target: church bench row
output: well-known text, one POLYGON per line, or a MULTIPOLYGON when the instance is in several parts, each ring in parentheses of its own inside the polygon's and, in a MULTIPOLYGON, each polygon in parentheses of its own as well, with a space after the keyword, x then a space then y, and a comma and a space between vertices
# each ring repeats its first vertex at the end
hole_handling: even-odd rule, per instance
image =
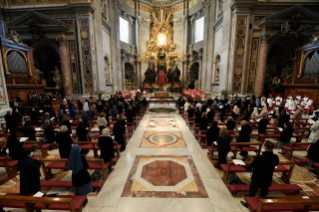
MULTIPOLYGON (((72 181, 67 181, 49 180, 40 180, 40 186, 43 187, 50 187, 67 188, 73 188, 72 181)), ((94 189, 98 189, 100 190, 103 186, 105 181, 92 181, 92 188, 94 189)))
MULTIPOLYGON (((300 166, 300 165, 304 164, 308 164, 310 160, 308 159, 294 159, 294 162, 300 166)), ((319 172, 319 162, 315 163, 313 163, 314 168, 315 167, 314 169, 317 169, 318 174, 319 172)), ((319 174, 315 177, 319 178, 319 174)))
MULTIPOLYGON (((44 175, 46 180, 50 179, 53 175, 51 170, 54 169, 64 169, 64 170, 68 169, 66 164, 68 161, 68 159, 57 159, 47 158, 44 158, 40 159, 42 163, 42 167, 44 175), (50 164, 45 164, 48 163, 50 164)), ((105 163, 103 159, 89 158, 87 158, 87 160, 89 167, 88 169, 101 170, 102 170, 103 175, 103 179, 106 180, 108 172, 108 167, 110 164, 109 162, 105 163)))
POLYGON ((0 160, 0 167, 4 167, 6 169, 7 177, 3 179, 4 178, 1 178, 0 182, 0 186, 1 185, 6 182, 13 178, 18 174, 17 167, 18 160, 11 160, 11 158, 9 157, 1 157, 0 160))
MULTIPOLYGON (((42 140, 37 140, 33 141, 24 141, 23 146, 24 149, 40 149, 42 154, 42 157, 47 157, 49 155, 48 152, 49 147, 50 149, 51 144, 44 144, 40 141, 42 140)), ((6 142, 8 141, 4 140, 0 140, 0 149, 6 149, 7 147, 6 142)), ((0 152, 0 156, 2 153, 3 152, 0 152)))
POLYGON ((278 211, 293 211, 298 212, 296 211, 304 212, 315 211, 319 211, 319 196, 310 196, 306 198, 302 196, 281 196, 279 197, 263 197, 265 198, 257 197, 246 197, 244 198, 247 203, 249 207, 249 211, 252 212, 278 211))
POLYGON ((81 212, 83 208, 83 205, 87 198, 86 196, 64 195, 59 195, 56 197, 34 197, 31 195, 25 195, 17 193, 9 193, 5 195, 0 195, 0 209, 7 208, 17 208, 24 209, 28 212, 32 212, 36 210, 38 211, 45 210, 58 210, 58 211, 62 210, 74 212, 81 212))

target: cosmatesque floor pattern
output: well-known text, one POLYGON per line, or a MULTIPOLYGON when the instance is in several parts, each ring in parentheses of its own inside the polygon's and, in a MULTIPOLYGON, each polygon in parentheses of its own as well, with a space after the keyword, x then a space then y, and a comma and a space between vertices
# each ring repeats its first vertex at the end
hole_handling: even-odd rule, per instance
MULTIPOLYGON (((122 212, 165 212, 169 211, 180 212, 234 212, 247 211, 239 206, 237 201, 232 197, 214 168, 201 148, 182 118, 178 113, 146 113, 133 136, 128 143, 126 151, 122 153, 118 162, 97 197, 91 200, 84 210, 85 211, 122 212)), ((150 107, 159 107, 159 105, 151 104, 150 107)), ((165 104, 169 107, 174 107, 174 105, 169 105, 165 104)))

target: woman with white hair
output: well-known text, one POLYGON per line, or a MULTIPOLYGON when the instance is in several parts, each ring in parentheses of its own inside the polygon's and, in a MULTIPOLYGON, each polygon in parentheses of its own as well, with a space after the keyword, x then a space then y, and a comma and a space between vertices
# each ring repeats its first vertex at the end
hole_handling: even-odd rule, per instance
POLYGON ((234 119, 238 118, 239 113, 239 109, 237 105, 235 105, 232 112, 231 113, 232 118, 234 119))
POLYGON ((68 134, 68 129, 66 125, 62 125, 60 128, 60 132, 56 135, 56 144, 57 142, 59 144, 59 148, 60 158, 68 158, 71 150, 73 141, 69 133, 68 134))
POLYGON ((256 107, 254 107, 254 111, 252 112, 251 117, 253 119, 257 119, 259 114, 258 113, 258 108, 256 107))
POLYGON ((85 101, 83 108, 83 111, 87 112, 88 110, 89 112, 89 106, 88 101, 85 101))
POLYGON ((110 173, 113 170, 111 160, 115 157, 114 152, 114 143, 112 138, 110 135, 110 131, 108 128, 104 128, 102 131, 102 135, 98 140, 98 146, 100 149, 101 153, 100 158, 104 160, 105 163, 109 162, 110 164, 108 168, 110 173))

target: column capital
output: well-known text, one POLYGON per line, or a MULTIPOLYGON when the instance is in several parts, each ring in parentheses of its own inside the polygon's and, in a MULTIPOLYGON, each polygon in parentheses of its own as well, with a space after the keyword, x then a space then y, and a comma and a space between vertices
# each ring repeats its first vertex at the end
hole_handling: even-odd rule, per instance
POLYGON ((260 39, 260 42, 263 43, 269 43, 267 42, 271 39, 272 35, 268 34, 262 34, 259 39, 260 39))
POLYGON ((62 36, 55 39, 59 42, 60 47, 61 46, 67 46, 67 39, 65 35, 62 36))

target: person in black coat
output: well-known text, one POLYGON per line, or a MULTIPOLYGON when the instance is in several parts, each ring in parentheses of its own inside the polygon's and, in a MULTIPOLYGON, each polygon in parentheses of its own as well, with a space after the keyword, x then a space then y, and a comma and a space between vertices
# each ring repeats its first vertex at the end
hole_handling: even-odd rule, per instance
POLYGON ((63 125, 67 126, 69 135, 72 134, 72 130, 70 121, 67 115, 64 115, 62 121, 62 125, 63 125))
MULTIPOLYGON (((252 162, 250 167, 253 168, 251 179, 251 183, 249 189, 249 197, 255 197, 255 196, 257 192, 259 188, 260 190, 260 197, 267 197, 268 193, 268 190, 272 183, 273 175, 275 168, 278 164, 279 163, 279 159, 277 155, 273 153, 273 143, 268 140, 266 140, 264 144, 265 153, 264 151, 261 155, 256 157, 253 162, 252 162)), ((240 202, 243 206, 248 208, 248 204, 246 202, 242 201, 240 202)))
POLYGON ((68 130, 67 126, 63 125, 60 128, 60 132, 57 134, 56 139, 56 143, 60 144, 59 145, 59 148, 60 158, 68 158, 71 150, 73 141, 69 133, 68 135, 68 130))
POLYGON ((98 140, 98 147, 100 147, 100 149, 101 153, 100 158, 104 160, 105 163, 109 162, 110 164, 110 166, 108 168, 110 173, 112 170, 112 164, 111 162, 112 158, 115 158, 114 149, 114 143, 112 137, 109 136, 110 132, 108 128, 106 128, 102 130, 102 138, 101 136, 98 140))
POLYGON ((97 103, 96 107, 99 114, 103 111, 104 106, 102 100, 98 100, 97 103))
POLYGON ((203 103, 202 108, 201 106, 201 110, 202 114, 204 111, 206 114, 207 107, 207 103, 203 103))
POLYGON ((11 133, 8 139, 7 143, 7 147, 9 150, 9 156, 10 156, 12 160, 18 160, 23 149, 23 142, 20 142, 18 138, 17 139, 17 134, 18 133, 14 132, 12 133, 11 133))
MULTIPOLYGON (((319 140, 317 140, 316 143, 314 143, 310 145, 309 144, 308 151, 308 155, 309 161, 308 166, 312 168, 316 168, 313 165, 313 163, 318 163, 319 161, 319 140)), ((319 173, 315 170, 308 169, 308 171, 309 171, 317 175, 319 173)))
POLYGON ((210 110, 207 114, 208 123, 212 123, 212 122, 214 119, 215 113, 212 107, 210 106, 209 108, 210 110))
POLYGON ((127 122, 129 123, 133 123, 133 116, 132 107, 130 106, 128 106, 126 112, 125 110, 125 114, 127 118, 127 122))
POLYGON ((6 122, 7 132, 9 129, 10 133, 15 132, 17 132, 17 121, 11 114, 11 110, 8 110, 6 115, 4 117, 6 122))
POLYGON ((48 111, 50 114, 50 118, 53 118, 53 116, 56 120, 56 113, 53 108, 52 106, 48 105, 48 111))
POLYGON ((194 110, 191 105, 189 105, 187 110, 188 118, 189 119, 193 118, 194 116, 194 110))
MULTIPOLYGON (((76 132, 78 142, 79 141, 88 141, 87 134, 88 133, 86 127, 86 125, 82 122, 80 122, 77 127, 76 132)), ((86 150, 81 149, 81 154, 83 155, 87 155, 89 151, 88 149, 84 149, 86 150)))
POLYGON ((27 121, 24 125, 23 129, 22 127, 22 132, 24 137, 28 137, 28 140, 33 141, 37 140, 36 139, 35 135, 36 133, 35 129, 34 129, 31 121, 27 121))
POLYGON ((284 107, 283 103, 281 103, 278 109, 280 115, 281 113, 282 115, 282 111, 283 111, 285 107, 284 107))
POLYGON ((207 116, 206 112, 203 112, 200 120, 200 130, 207 130, 207 125, 208 119, 207 121, 207 116))
POLYGON ((246 111, 245 109, 243 115, 242 120, 244 120, 248 122, 251 116, 251 114, 248 110, 247 108, 246 111))
POLYGON ((40 114, 37 108, 33 107, 29 112, 30 119, 32 123, 32 125, 39 126, 38 119, 40 115, 40 114))
POLYGON ((289 122, 290 118, 290 117, 286 112, 286 110, 282 110, 282 111, 278 119, 278 125, 276 125, 280 128, 284 128, 284 124, 285 122, 289 122))
MULTIPOLYGON (((269 121, 266 116, 262 116, 264 117, 261 117, 261 119, 258 123, 258 134, 264 134, 267 128, 267 126, 269 123, 269 121)), ((258 138, 258 142, 260 140, 259 136, 258 138)))
POLYGON ((83 105, 82 101, 78 100, 77 102, 78 108, 78 110, 83 110, 83 105))
POLYGON ((220 130, 217 125, 217 122, 216 121, 212 121, 212 125, 211 126, 207 131, 206 138, 207 136, 207 146, 211 146, 212 144, 212 142, 216 141, 219 135, 220 130))
POLYGON ((124 137, 125 129, 123 125, 122 126, 122 122, 121 120, 117 120, 117 121, 114 125, 113 130, 113 134, 111 134, 115 136, 114 140, 118 142, 119 145, 121 145, 121 151, 124 151, 126 149, 124 137))
MULTIPOLYGON (((59 110, 63 109, 62 110, 65 115, 66 113, 67 115, 65 104, 64 106, 63 100, 60 104, 60 109, 59 110)), ((71 109, 71 107, 68 108, 71 109)))
POLYGON ((233 121, 232 117, 229 117, 226 123, 226 126, 227 130, 234 130, 234 129, 236 125, 235 121, 233 121))
MULTIPOLYGON (((31 150, 29 149, 23 149, 21 156, 17 164, 17 169, 20 173, 20 193, 23 194, 34 194, 41 190, 40 183, 41 172, 40 174, 41 161, 40 160, 34 159, 31 157, 31 150)), ((36 158, 38 157, 37 155, 36 158)))
POLYGON ((195 112, 195 124, 198 123, 199 124, 200 123, 202 114, 199 108, 200 107, 196 107, 195 112))
MULTIPOLYGON (((250 142, 250 135, 252 132, 252 127, 249 125, 247 121, 241 121, 241 129, 239 133, 238 142, 250 142)), ((244 151, 243 151, 239 154, 245 158, 248 154, 248 152, 244 151)), ((243 147, 239 146, 240 149, 243 147)))
POLYGON ((45 130, 44 128, 44 132, 46 139, 46 143, 50 143, 51 144, 55 142, 56 140, 56 138, 54 130, 55 129, 52 125, 48 125, 46 128, 45 130))
POLYGON ((227 155, 231 149, 230 147, 230 143, 232 139, 231 138, 229 134, 227 129, 226 128, 222 128, 220 131, 220 133, 217 139, 218 160, 218 164, 216 167, 221 170, 220 164, 227 164, 227 155))
MULTIPOLYGON (((283 146, 288 146, 290 143, 290 141, 294 131, 290 123, 289 122, 285 122, 284 124, 284 128, 283 129, 280 133, 280 136, 278 140, 278 146, 276 147, 281 148, 283 146)), ((280 154, 284 155, 284 150, 281 151, 283 152, 277 152, 280 154)))

